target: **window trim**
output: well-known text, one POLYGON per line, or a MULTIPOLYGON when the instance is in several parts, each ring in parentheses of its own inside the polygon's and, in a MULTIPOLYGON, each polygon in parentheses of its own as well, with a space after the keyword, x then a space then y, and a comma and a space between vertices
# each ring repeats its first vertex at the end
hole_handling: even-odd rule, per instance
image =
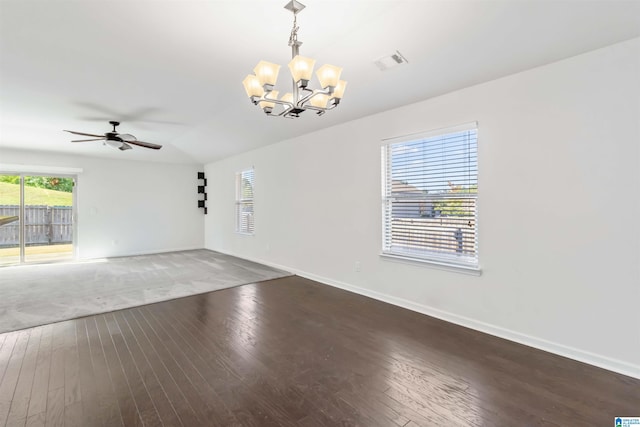
MULTIPOLYGON (((476 262, 468 262, 464 260, 456 262, 453 256, 440 256, 436 253, 426 254, 426 256, 413 256, 409 253, 402 253, 402 251, 390 251, 386 249, 385 244, 387 233, 386 214, 386 205, 392 198, 387 195, 387 187, 388 169, 390 165, 389 151, 388 147, 395 144, 412 142, 422 139, 426 139, 449 134, 473 130, 478 131, 478 123, 476 121, 454 126, 445 127, 409 134, 381 139, 381 188, 382 192, 381 205, 382 212, 381 221, 382 236, 380 257, 393 261, 397 261, 410 264, 429 266, 448 271, 452 271, 475 275, 481 275, 480 257, 478 207, 479 193, 475 193, 475 231, 476 247, 475 258, 476 262)), ((479 162, 476 157, 477 179, 479 183, 479 162)), ((478 143, 476 139, 476 148, 478 143)))
POLYGON ((253 206, 254 210, 253 214, 255 215, 255 168, 253 166, 237 171, 235 174, 235 205, 234 203, 235 230, 236 234, 247 236, 255 236, 255 217, 254 220, 252 231, 243 231, 241 228, 241 224, 239 212, 241 206, 249 203, 253 206), (246 199, 241 198, 242 184, 242 175, 247 172, 252 172, 253 176, 252 189, 252 198, 246 199))
POLYGON ((440 128, 404 135, 382 139, 381 146, 385 146, 397 143, 410 142, 419 139, 425 139, 445 134, 461 132, 469 130, 478 129, 478 121, 474 121, 463 124, 454 126, 440 128))

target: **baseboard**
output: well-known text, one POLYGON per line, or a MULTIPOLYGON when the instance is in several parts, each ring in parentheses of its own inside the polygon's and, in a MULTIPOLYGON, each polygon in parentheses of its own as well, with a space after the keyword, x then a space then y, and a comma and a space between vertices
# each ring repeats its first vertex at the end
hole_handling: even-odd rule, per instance
POLYGON ((141 251, 122 252, 101 256, 97 256, 85 257, 79 256, 78 259, 80 261, 105 258, 112 258, 132 256, 138 256, 158 254, 164 253, 175 252, 179 252, 183 251, 205 249, 201 246, 199 247, 183 247, 164 249, 152 249, 141 251))
POLYGON ((265 265, 273 268, 286 271, 298 276, 304 277, 295 270, 287 266, 282 265, 265 260, 253 257, 249 257, 241 255, 236 254, 228 251, 219 250, 207 248, 205 247, 204 249, 223 254, 240 258, 250 261, 265 265))
POLYGON ((401 307, 455 324, 528 346, 611 371, 635 378, 640 379, 640 366, 604 356, 546 340, 455 314, 393 296, 363 288, 286 266, 280 265, 264 260, 251 258, 230 253, 226 254, 236 256, 252 261, 290 272, 302 277, 401 307))

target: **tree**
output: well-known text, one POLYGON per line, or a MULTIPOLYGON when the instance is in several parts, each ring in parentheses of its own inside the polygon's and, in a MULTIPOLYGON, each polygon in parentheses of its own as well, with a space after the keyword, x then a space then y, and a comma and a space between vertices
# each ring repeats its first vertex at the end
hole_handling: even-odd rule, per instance
MULTIPOLYGON (((475 214, 475 200, 467 198, 448 198, 434 202, 434 207, 436 211, 439 211, 441 216, 469 216, 475 214)), ((452 182, 447 182, 450 188, 446 194, 472 194, 477 193, 477 185, 473 185, 467 188, 453 184, 452 182)))
POLYGON ((0 182, 4 182, 12 184, 19 184, 20 180, 20 177, 18 176, 4 175, 0 175, 0 182))
MULTIPOLYGON (((25 176, 24 180, 24 184, 31 187, 42 188, 65 192, 73 192, 73 178, 66 178, 42 176, 25 176)), ((20 184, 20 176, 0 175, 0 182, 5 182, 13 184, 20 184)))

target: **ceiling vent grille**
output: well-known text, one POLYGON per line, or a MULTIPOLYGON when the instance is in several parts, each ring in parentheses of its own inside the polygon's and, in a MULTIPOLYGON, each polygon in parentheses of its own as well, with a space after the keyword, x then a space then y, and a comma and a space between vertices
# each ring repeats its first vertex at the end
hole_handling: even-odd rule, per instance
POLYGON ((407 59, 398 51, 396 49, 396 52, 390 55, 379 58, 374 63, 381 71, 385 71, 389 69, 394 68, 400 65, 408 63, 407 59))

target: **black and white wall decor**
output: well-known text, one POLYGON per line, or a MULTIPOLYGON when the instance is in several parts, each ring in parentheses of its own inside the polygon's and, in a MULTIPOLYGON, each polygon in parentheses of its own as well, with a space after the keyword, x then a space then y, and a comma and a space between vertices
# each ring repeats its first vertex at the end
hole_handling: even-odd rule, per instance
POLYGON ((198 203, 198 207, 204 209, 204 214, 207 214, 207 209, 206 205, 207 197, 206 189, 207 181, 204 172, 198 172, 197 175, 199 181, 198 183, 197 192, 199 196, 202 195, 202 198, 199 198, 198 203))

